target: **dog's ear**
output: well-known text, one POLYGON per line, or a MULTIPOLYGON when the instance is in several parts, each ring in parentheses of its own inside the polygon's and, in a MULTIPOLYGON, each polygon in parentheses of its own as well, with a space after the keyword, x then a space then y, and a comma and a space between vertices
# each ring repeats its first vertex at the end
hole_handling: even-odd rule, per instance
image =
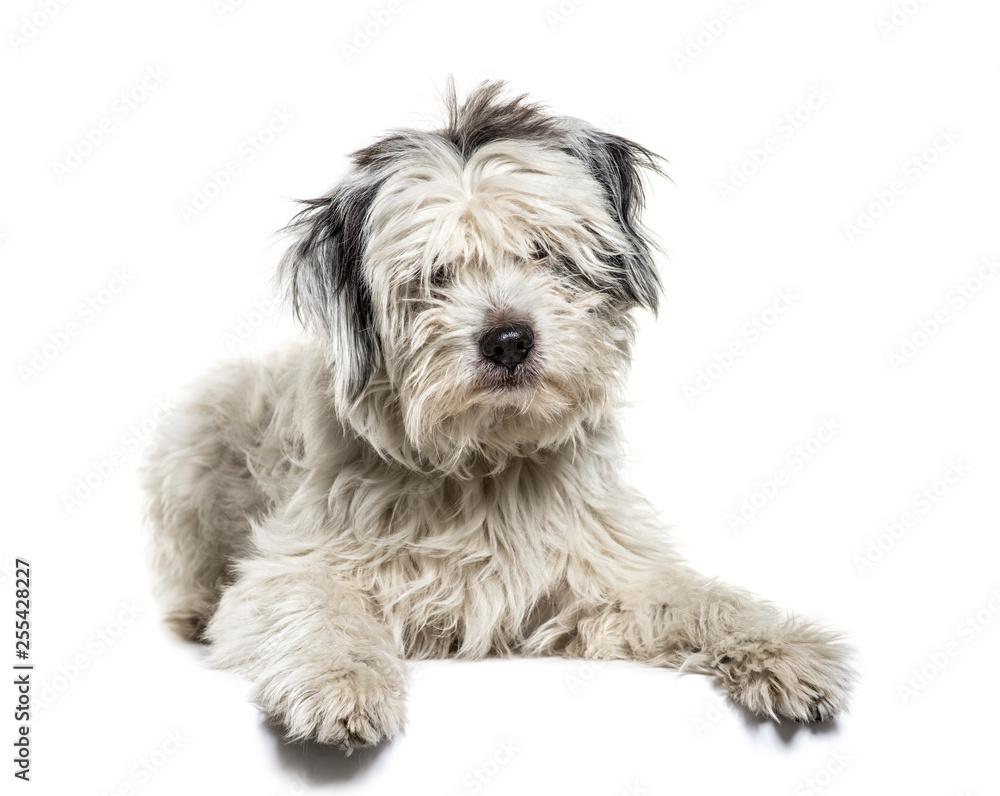
POLYGON ((356 399, 366 386, 378 364, 381 355, 379 339, 374 328, 374 316, 370 286, 365 272, 364 261, 368 235, 368 216, 379 185, 349 178, 324 197, 302 202, 305 206, 286 227, 286 231, 298 234, 299 238, 283 258, 279 273, 297 318, 305 326, 328 339, 336 375, 338 394, 348 400, 356 399))
POLYGON ((613 217, 621 229, 629 245, 630 250, 615 257, 613 263, 621 278, 621 284, 626 296, 631 300, 655 313, 658 308, 661 284, 653 256, 656 246, 640 219, 645 197, 645 171, 664 176, 661 157, 634 142, 619 136, 588 127, 583 130, 573 145, 573 154, 582 160, 603 189, 613 217))

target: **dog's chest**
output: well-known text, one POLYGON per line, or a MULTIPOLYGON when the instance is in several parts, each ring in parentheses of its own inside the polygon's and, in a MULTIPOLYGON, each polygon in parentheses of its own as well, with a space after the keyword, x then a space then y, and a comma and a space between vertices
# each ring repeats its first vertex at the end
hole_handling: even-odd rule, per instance
POLYGON ((361 512, 368 522, 352 529, 351 538, 366 550, 354 550, 355 574, 374 599, 407 653, 418 658, 453 654, 475 657, 514 648, 529 632, 565 574, 565 546, 561 540, 566 520, 557 509, 561 502, 554 501, 541 484, 530 480, 535 474, 528 471, 507 479, 494 477, 470 481, 444 481, 433 484, 414 479, 385 490, 381 508, 370 504, 361 512))

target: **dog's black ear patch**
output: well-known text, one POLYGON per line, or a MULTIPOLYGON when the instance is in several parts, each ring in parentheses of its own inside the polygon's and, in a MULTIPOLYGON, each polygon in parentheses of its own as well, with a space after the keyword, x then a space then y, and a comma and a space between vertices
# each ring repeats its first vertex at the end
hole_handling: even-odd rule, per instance
POLYGON ((613 217, 620 227, 631 246, 631 252, 614 257, 613 264, 621 277, 621 285, 627 297, 655 313, 658 308, 661 284, 653 256, 654 245, 640 220, 645 198, 644 169, 663 176, 662 160, 658 155, 634 142, 616 135, 590 128, 585 130, 570 149, 570 153, 581 159, 604 190, 613 217))
POLYGON ((297 318, 305 326, 325 335, 336 347, 336 367, 346 398, 356 398, 367 384, 379 361, 380 345, 375 330, 371 291, 364 269, 369 211, 380 186, 377 182, 346 181, 321 198, 301 202, 305 205, 285 229, 300 236, 283 260, 280 272, 297 318))

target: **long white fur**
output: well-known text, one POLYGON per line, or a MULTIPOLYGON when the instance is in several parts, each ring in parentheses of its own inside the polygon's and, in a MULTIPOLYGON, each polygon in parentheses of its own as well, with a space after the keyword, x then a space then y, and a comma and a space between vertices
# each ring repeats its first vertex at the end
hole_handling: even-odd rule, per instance
POLYGON ((346 394, 337 340, 351 330, 343 323, 259 361, 233 362, 205 378, 167 422, 146 471, 154 566, 167 620, 183 635, 208 641, 213 663, 252 680, 255 701, 294 738, 312 738, 349 749, 390 737, 405 723, 406 658, 524 654, 634 660, 714 675, 741 704, 758 713, 804 720, 829 719, 844 707, 852 675, 849 652, 836 634, 786 616, 771 605, 695 573, 678 558, 649 503, 622 481, 618 412, 635 330, 630 310, 610 292, 612 256, 632 245, 610 214, 602 188, 576 157, 533 141, 501 139, 463 159, 446 141, 430 139, 390 165, 371 208, 365 266, 381 346, 378 366, 359 397, 346 394), (485 328, 512 320, 529 321, 536 332, 530 379, 510 390, 485 386, 477 340, 485 328), (568 276, 553 260, 570 259, 584 279, 568 276))

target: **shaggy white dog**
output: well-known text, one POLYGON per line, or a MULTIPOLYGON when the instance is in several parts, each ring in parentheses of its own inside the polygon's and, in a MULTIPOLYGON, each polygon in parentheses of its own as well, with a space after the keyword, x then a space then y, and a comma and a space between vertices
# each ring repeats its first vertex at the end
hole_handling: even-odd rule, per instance
POLYGON ((312 333, 302 344, 260 361, 236 362, 210 375, 165 426, 146 473, 154 565, 167 620, 184 635, 210 643, 212 662, 252 680, 254 699, 290 736, 351 747, 379 742, 401 729, 405 715, 406 658, 544 655, 633 660, 716 676, 735 699, 756 713, 805 721, 829 719, 843 708, 852 676, 849 651, 835 634, 787 616, 765 602, 699 575, 679 560, 646 500, 622 482, 618 410, 634 338, 633 308, 656 309, 659 287, 648 235, 640 223, 644 170, 659 172, 659 158, 630 141, 505 95, 500 84, 485 84, 459 106, 451 93, 447 126, 439 131, 398 130, 353 155, 351 172, 325 197, 309 202, 290 227, 300 236, 281 266, 297 314, 312 333))

